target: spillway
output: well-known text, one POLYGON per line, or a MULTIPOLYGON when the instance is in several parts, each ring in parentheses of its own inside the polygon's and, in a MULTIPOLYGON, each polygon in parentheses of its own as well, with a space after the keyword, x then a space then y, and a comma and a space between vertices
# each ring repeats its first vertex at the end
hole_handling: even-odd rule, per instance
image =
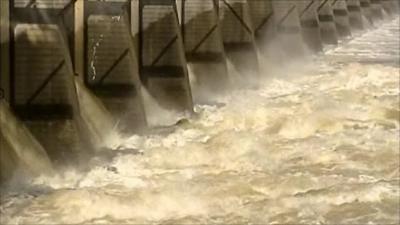
POLYGON ((289 1, 231 0, 139 0, 86 1, 17 0, 1 2, 0 151, 0 224, 342 224, 399 224, 400 174, 400 21, 397 2, 388 0, 289 1))

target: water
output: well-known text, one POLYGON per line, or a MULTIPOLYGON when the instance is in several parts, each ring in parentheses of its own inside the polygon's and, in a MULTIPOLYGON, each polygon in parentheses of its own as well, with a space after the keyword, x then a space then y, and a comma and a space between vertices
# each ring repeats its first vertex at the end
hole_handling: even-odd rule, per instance
POLYGON ((0 124, 2 125, 0 133, 0 182, 1 182, 7 179, 13 178, 13 173, 19 173, 17 178, 25 176, 36 176, 45 172, 51 173, 53 169, 50 160, 42 146, 37 141, 23 124, 12 114, 8 104, 4 101, 0 99, 0 124))
POLYGON ((10 189, 3 189, 0 207, 1 216, 0 223, 15 224, 135 224, 164 223, 168 224, 253 223, 307 224, 312 223, 341 224, 399 224, 400 173, 399 134, 400 130, 399 67, 399 19, 395 19, 328 52, 326 56, 317 57, 312 65, 266 80, 258 90, 236 91, 224 100, 225 106, 196 106, 197 116, 187 121, 183 120, 168 131, 150 135, 115 139, 112 147, 116 150, 100 154, 89 162, 87 171, 66 170, 55 176, 43 176, 27 181, 27 185, 16 185, 10 189))
POLYGON ((118 136, 116 126, 116 122, 111 114, 107 110, 100 100, 86 88, 81 80, 75 79, 75 85, 78 99, 78 103, 83 120, 86 124, 85 125, 90 132, 91 142, 98 147, 104 144, 109 145, 110 141, 112 142, 111 138, 118 136))

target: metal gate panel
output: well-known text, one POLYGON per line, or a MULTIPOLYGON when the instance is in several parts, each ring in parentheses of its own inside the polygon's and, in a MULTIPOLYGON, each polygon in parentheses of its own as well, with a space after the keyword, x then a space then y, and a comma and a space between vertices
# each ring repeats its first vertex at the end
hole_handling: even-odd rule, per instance
POLYGON ((331 5, 332 4, 334 0, 322 0, 318 9, 318 15, 320 27, 322 41, 326 44, 338 44, 338 36, 335 23, 333 11, 331 5))
POLYGON ((185 52, 178 19, 177 8, 175 0, 139 0, 139 65, 141 78, 150 93, 163 108, 170 109, 179 112, 193 111, 193 105, 191 91, 189 83, 188 72, 186 65, 185 52))
POLYGON ((337 31, 339 36, 343 38, 351 36, 351 30, 349 18, 349 13, 347 7, 347 1, 345 0, 336 0, 332 2, 332 8, 337 31))
POLYGON ((276 21, 277 28, 279 33, 295 33, 299 34, 300 32, 300 27, 299 14, 297 8, 297 0, 274 0, 273 3, 274 16, 276 21))
POLYGON ((265 38, 269 38, 268 36, 272 37, 274 35, 275 31, 274 26, 274 22, 272 2, 271 0, 261 0, 263 1, 255 0, 248 0, 248 2, 250 9, 254 33, 256 38, 264 39, 265 38))
MULTIPOLYGON (((36 2, 45 10, 38 10, 32 5, 23 8, 15 7, 27 2, 20 0, 15 2, 11 9, 12 27, 12 53, 11 57, 12 61, 12 82, 11 105, 18 111, 27 115, 28 109, 34 109, 36 105, 46 105, 55 109, 55 116, 62 116, 71 117, 72 110, 70 106, 69 91, 68 82, 71 71, 68 71, 68 66, 71 66, 67 39, 69 38, 63 35, 68 31, 62 32, 60 26, 62 8, 69 3, 65 1, 57 1, 56 8, 51 8, 53 4, 45 5, 51 1, 36 2), (40 17, 47 20, 34 20, 40 17), (63 108, 65 111, 61 112, 63 108)), ((39 115, 29 115, 32 116, 41 116, 39 115)))
POLYGON ((34 103, 49 105, 57 104, 58 105, 68 105, 68 89, 65 85, 67 77, 67 72, 64 65, 63 53, 59 46, 60 41, 58 37, 57 25, 42 25, 18 24, 15 29, 16 40, 15 41, 15 100, 15 105, 36 104, 34 103), (38 92, 46 79, 49 79, 49 75, 53 76, 38 94, 38 92))
POLYGON ((131 41, 127 27, 124 23, 123 18, 123 6, 126 0, 116 0, 99 2, 92 0, 85 1, 85 26, 86 52, 85 56, 86 72, 85 81, 89 87, 94 87, 109 83, 129 83, 134 84, 132 76, 129 69, 130 64, 128 53, 129 49, 129 41, 131 41))
POLYGON ((113 83, 123 83, 134 84, 133 80, 130 73, 129 66, 131 66, 127 54, 129 50, 127 46, 130 39, 126 32, 123 30, 127 27, 120 21, 121 17, 116 16, 90 15, 87 21, 87 44, 88 52, 87 50, 88 70, 87 81, 90 87, 94 87, 98 85, 113 83))
POLYGON ((400 2, 397 0, 381 0, 381 3, 384 9, 389 16, 392 17, 396 14, 399 14, 400 12, 400 2))
POLYGON ((84 3, 85 45, 85 83, 95 94, 102 102, 108 111, 112 113, 113 117, 121 121, 118 128, 123 131, 128 132, 133 132, 146 126, 142 97, 140 90, 139 70, 137 61, 136 52, 131 34, 130 24, 129 1, 125 0, 113 0, 101 1, 89 0, 84 3))
POLYGON ((71 2, 70 0, 14 0, 14 7, 23 8, 27 8, 31 7, 47 9, 61 9, 71 2))
POLYGON ((193 94, 196 101, 201 102, 209 102, 214 100, 211 97, 225 92, 229 82, 227 70, 222 38, 217 10, 217 6, 215 0, 184 0, 179 2, 182 7, 181 11, 182 25, 181 23, 184 42, 186 58, 191 71, 195 77, 196 82, 193 82, 192 88, 197 91, 193 94))
POLYGON ((253 36, 254 31, 250 14, 249 6, 246 0, 221 0, 220 7, 220 17, 222 21, 222 30, 223 38, 225 43, 250 43, 254 41, 253 36))
POLYGON ((184 0, 183 3, 183 30, 184 43, 185 47, 185 52, 189 54, 189 55, 193 52, 212 52, 221 53, 223 52, 223 48, 221 44, 222 39, 219 30, 218 18, 213 0, 184 0))
POLYGON ((319 1, 313 0, 298 0, 297 3, 297 9, 299 14, 301 26, 302 34, 304 40, 309 49, 314 52, 319 52, 323 50, 323 46, 321 38, 317 11, 319 6, 319 1))
POLYGON ((359 0, 347 0, 347 4, 349 15, 349 21, 352 29, 356 31, 358 31, 364 29, 364 26, 362 18, 361 8, 359 0))
POLYGON ((221 22, 224 47, 228 58, 242 78, 239 82, 245 86, 256 86, 256 81, 259 76, 259 68, 257 52, 255 45, 254 28, 253 28, 249 5, 247 0, 220 0, 219 5, 219 15, 221 22))
MULTIPOLYGON (((144 51, 142 52, 143 62, 143 66, 151 66, 155 65, 162 66, 181 66, 181 56, 182 50, 179 41, 178 42, 180 29, 177 23, 176 14, 171 6, 148 6, 143 9, 144 18, 143 19, 143 28, 146 30, 143 34, 143 43, 144 51), (165 53, 161 55, 160 53, 165 53)), ((179 74, 174 74, 177 76, 183 76, 183 71, 179 74)))
POLYGON ((378 20, 382 20, 384 19, 383 16, 383 9, 381 0, 372 0, 370 1, 371 5, 372 14, 374 18, 374 19, 380 21, 378 20))
POLYGON ((373 11, 372 9, 370 0, 360 0, 360 3, 361 11, 364 16, 367 20, 369 24, 369 25, 373 25, 374 23, 373 11))

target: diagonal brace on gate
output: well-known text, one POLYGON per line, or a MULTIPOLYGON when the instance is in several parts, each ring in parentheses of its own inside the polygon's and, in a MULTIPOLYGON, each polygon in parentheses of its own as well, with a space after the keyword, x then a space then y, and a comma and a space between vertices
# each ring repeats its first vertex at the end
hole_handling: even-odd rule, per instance
POLYGON ((223 2, 229 9, 238 20, 245 29, 249 34, 252 34, 252 32, 250 28, 235 10, 226 0, 222 0, 223 2))
POLYGON ((44 89, 49 83, 58 73, 64 65, 65 64, 65 60, 62 60, 54 70, 50 73, 39 87, 27 101, 26 104, 28 105, 32 103, 36 98, 44 89))
POLYGON ((324 0, 324 2, 319 6, 317 11, 319 12, 326 4, 328 1, 329 0, 324 0))
POLYGON ((192 52, 196 52, 202 45, 210 36, 217 28, 218 26, 216 23, 206 34, 199 42, 192 50, 192 52))
POLYGON ((32 6, 35 7, 37 3, 37 1, 35 0, 30 0, 25 7, 26 8, 31 8, 32 6))
POLYGON ((129 53, 129 49, 125 49, 123 52, 117 59, 101 77, 99 81, 99 82, 101 85, 104 81, 111 73, 119 64, 128 54, 129 53))
POLYGON ((304 17, 303 16, 310 8, 315 2, 315 0, 311 0, 310 2, 304 9, 300 14, 300 18, 304 17))
POLYGON ((256 27, 255 31, 256 33, 260 30, 261 30, 264 25, 267 24, 274 14, 275 13, 271 12, 266 16, 268 17, 264 18, 262 22, 256 27))
POLYGON ((285 21, 294 10, 295 10, 296 6, 295 5, 291 7, 285 15, 285 16, 281 18, 281 19, 278 23, 277 22, 278 26, 282 25, 283 21, 284 23, 285 21))
POLYGON ((175 35, 173 39, 165 46, 159 54, 154 60, 151 64, 151 66, 153 66, 159 62, 159 61, 165 54, 168 50, 178 39, 178 35, 175 35))

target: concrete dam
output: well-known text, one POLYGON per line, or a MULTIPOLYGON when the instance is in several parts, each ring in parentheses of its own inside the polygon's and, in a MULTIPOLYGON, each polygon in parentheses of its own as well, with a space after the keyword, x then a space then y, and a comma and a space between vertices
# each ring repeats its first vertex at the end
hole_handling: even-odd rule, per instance
POLYGON ((233 224, 257 223, 266 224, 308 224, 312 223, 341 224, 394 224, 399 222, 400 198, 399 174, 400 88, 400 2, 396 0, 0 0, 0 224, 233 224))

